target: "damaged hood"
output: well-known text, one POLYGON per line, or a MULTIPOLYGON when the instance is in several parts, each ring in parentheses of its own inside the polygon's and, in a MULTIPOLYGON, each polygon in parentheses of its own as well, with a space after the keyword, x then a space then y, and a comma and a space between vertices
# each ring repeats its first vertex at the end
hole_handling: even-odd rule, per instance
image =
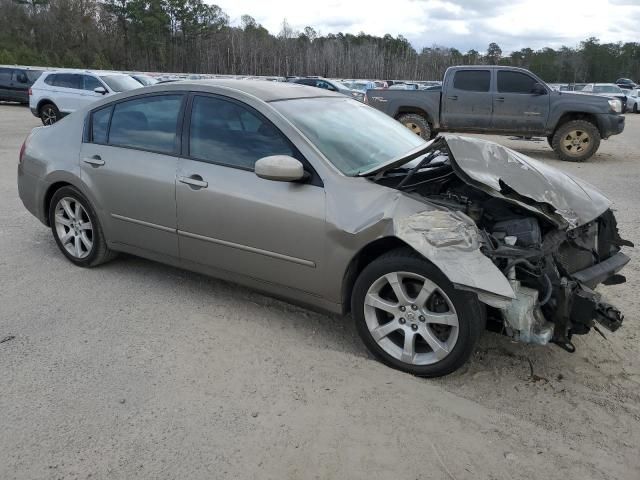
POLYGON ((514 200, 530 209, 537 210, 545 216, 558 215, 572 228, 588 223, 598 217, 610 207, 611 202, 593 186, 548 165, 493 142, 473 138, 447 134, 446 139, 451 155, 452 166, 462 171, 468 178, 464 180, 494 196, 514 200), (539 208, 535 203, 545 205, 551 208, 539 208))

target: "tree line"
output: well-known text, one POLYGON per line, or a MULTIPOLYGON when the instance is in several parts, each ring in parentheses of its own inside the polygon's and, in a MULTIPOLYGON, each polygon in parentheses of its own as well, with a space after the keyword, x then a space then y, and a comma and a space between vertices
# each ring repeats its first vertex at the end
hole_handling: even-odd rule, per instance
POLYGON ((159 72, 179 72, 247 75, 318 75, 337 78, 440 80, 446 68, 453 65, 494 64, 526 67, 549 82, 610 82, 621 76, 640 80, 640 43, 600 43, 597 38, 588 38, 575 47, 537 49, 525 48, 505 55, 497 43, 491 43, 485 52, 473 50, 464 53, 456 49, 437 45, 417 51, 404 36, 331 33, 324 35, 309 26, 300 31, 293 30, 285 20, 279 33, 274 35, 248 15, 242 16, 240 25, 231 25, 228 16, 217 5, 209 5, 200 0, 0 0, 0 64, 14 64, 159 72))

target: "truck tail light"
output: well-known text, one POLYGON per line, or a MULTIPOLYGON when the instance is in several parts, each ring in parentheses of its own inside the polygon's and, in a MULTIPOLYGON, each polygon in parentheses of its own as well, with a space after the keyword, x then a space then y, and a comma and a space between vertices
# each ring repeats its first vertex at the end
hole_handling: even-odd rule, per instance
POLYGON ((364 95, 363 102, 364 104, 368 104, 368 98, 366 93, 366 91, 364 95))

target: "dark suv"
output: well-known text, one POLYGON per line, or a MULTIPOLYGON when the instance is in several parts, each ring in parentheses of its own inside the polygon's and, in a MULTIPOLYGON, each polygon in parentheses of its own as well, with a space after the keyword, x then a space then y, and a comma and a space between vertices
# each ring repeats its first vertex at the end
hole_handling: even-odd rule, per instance
POLYGON ((42 70, 37 70, 24 67, 10 67, 0 66, 0 101, 13 101, 25 104, 29 104, 29 90, 37 78, 42 74, 42 70))

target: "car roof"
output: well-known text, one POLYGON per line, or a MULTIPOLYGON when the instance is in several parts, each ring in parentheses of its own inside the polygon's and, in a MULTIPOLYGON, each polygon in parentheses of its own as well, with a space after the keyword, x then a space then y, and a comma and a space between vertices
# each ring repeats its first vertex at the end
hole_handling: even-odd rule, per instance
POLYGON ((228 79, 209 79, 207 80, 183 80, 146 87, 150 91, 168 91, 189 89, 189 87, 197 87, 197 91, 206 91, 208 87, 212 87, 211 92, 215 93, 219 91, 215 86, 233 90, 254 96, 263 101, 267 102, 280 100, 313 97, 337 97, 344 98, 341 94, 314 87, 288 82, 252 81, 228 79))

